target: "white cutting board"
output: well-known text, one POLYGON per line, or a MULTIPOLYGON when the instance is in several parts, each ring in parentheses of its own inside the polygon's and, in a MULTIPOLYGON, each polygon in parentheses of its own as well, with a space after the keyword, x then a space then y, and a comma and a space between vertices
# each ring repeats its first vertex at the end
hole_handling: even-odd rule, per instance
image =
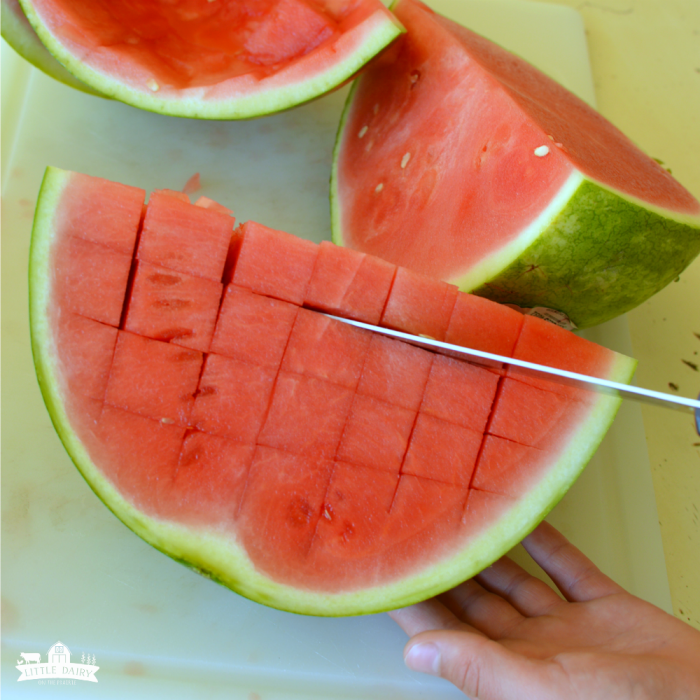
MULTIPOLYGON (((36 385, 29 344, 26 271, 32 214, 44 169, 49 164, 152 189, 162 187, 180 189, 193 173, 201 172, 202 193, 234 209, 240 222, 250 218, 318 241, 329 237, 328 179, 335 133, 347 89, 292 111, 251 122, 211 123, 162 117, 72 91, 28 67, 3 45, 2 421, 2 545, 2 690, 4 698, 47 697, 226 698, 250 700, 281 698, 457 698, 462 696, 446 682, 407 671, 401 659, 406 636, 385 615, 339 620, 302 617, 264 608, 200 577, 152 549, 122 525, 92 493, 66 455, 52 427, 36 385), (16 683, 19 652, 46 652, 59 639, 77 656, 84 652, 96 655, 98 684, 45 687, 34 681, 16 683)), ((625 404, 605 442, 581 478, 549 518, 609 574, 638 595, 671 610, 640 410, 635 404, 625 404)), ((583 25, 578 14, 569 8, 520 0, 433 0, 434 7, 522 55, 592 103, 594 98, 583 25)), ((623 317, 587 334, 593 339, 630 355, 627 323, 623 317)))

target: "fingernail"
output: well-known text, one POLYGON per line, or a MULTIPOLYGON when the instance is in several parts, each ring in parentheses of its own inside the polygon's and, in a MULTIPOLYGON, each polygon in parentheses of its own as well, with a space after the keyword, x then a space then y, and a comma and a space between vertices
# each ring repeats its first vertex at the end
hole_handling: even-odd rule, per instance
POLYGON ((411 647, 405 657, 405 664, 412 670, 433 675, 439 675, 439 667, 440 653, 438 647, 432 643, 418 643, 411 647))

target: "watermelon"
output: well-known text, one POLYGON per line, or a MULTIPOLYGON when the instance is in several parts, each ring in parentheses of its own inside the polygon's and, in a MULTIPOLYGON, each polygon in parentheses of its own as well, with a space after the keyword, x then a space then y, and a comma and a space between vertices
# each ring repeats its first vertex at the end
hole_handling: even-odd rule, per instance
POLYGON ((520 307, 545 307, 563 312, 579 329, 601 323, 635 307, 676 278, 700 251, 700 203, 661 167, 589 106, 529 64, 482 37, 437 14, 417 0, 399 0, 391 7, 408 32, 355 81, 343 114, 335 148, 331 190, 333 241, 458 286, 461 290, 520 307))
POLYGON ((217 0, 189 0, 183 3, 63 1, 59 0, 18 0, 3 0, 3 35, 16 49, 43 70, 66 83, 152 111, 177 116, 212 119, 244 119, 276 112, 311 100, 342 84, 404 30, 379 0, 336 1, 326 0, 217 0), (6 16, 13 20, 5 27, 6 16))
POLYGON ((38 200, 30 254, 30 319, 35 367, 45 402, 63 444, 92 489, 127 526, 161 551, 255 601, 294 612, 321 615, 363 614, 400 607, 442 592, 491 563, 523 537, 544 517, 580 473, 612 421, 620 399, 502 367, 486 367, 430 351, 329 318, 323 310, 404 330, 448 338, 481 349, 628 382, 635 362, 543 320, 458 291, 450 285, 328 243, 320 246, 250 221, 235 230, 233 218, 215 207, 201 207, 162 192, 152 193, 144 212, 145 191, 85 175, 48 168, 38 200))

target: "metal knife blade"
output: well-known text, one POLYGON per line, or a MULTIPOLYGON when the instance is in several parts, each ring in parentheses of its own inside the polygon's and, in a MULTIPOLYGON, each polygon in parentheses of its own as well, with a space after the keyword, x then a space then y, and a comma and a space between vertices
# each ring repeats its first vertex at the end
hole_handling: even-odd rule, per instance
POLYGON ((694 412, 697 433, 700 434, 700 398, 696 400, 665 393, 547 366, 438 341, 431 338, 409 334, 325 313, 329 317, 350 325, 408 342, 414 345, 450 355, 468 356, 472 361, 482 360, 484 364, 500 363, 520 367, 526 370, 543 373, 556 377, 565 382, 573 384, 582 384, 589 388, 592 384, 598 391, 687 412, 694 412))

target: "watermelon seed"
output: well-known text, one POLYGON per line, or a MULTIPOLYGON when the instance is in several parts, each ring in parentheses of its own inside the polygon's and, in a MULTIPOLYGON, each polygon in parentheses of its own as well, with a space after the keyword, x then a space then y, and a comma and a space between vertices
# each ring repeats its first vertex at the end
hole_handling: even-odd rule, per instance
POLYGON ((546 156, 549 152, 549 147, 545 145, 535 148, 534 153, 536 156, 541 157, 546 156))
POLYGON ((166 417, 162 417, 160 420, 161 423, 166 424, 174 424, 175 421, 172 419, 166 417))
POLYGON ((411 87, 412 90, 415 85, 420 77, 420 73, 418 70, 414 70, 410 75, 411 87))
POLYGON ((363 138, 363 136, 367 133, 368 129, 368 126, 366 125, 362 127, 363 128, 359 131, 358 136, 359 138, 363 138))
POLYGON ((374 115, 378 114, 379 109, 379 105, 378 103, 374 105, 373 110, 374 115))
POLYGON ((401 168, 404 169, 408 163, 411 157, 411 156, 410 152, 407 152, 403 157, 401 161, 401 168))
POLYGON ((376 186, 375 191, 377 193, 378 193, 382 191, 384 187, 383 183, 380 183, 376 186))
POLYGON ((159 84, 152 78, 146 82, 147 87, 153 92, 157 92, 160 88, 159 84))

